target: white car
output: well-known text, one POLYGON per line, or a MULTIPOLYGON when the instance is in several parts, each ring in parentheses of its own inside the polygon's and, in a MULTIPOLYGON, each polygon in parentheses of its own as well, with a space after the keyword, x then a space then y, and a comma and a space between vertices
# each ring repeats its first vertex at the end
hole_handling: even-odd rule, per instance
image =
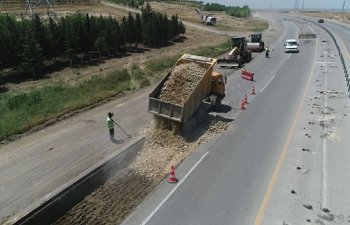
POLYGON ((299 51, 299 47, 298 49, 299 44, 297 40, 295 39, 289 39, 287 40, 286 41, 286 42, 284 46, 285 46, 285 51, 286 53, 291 52, 298 53, 299 51))

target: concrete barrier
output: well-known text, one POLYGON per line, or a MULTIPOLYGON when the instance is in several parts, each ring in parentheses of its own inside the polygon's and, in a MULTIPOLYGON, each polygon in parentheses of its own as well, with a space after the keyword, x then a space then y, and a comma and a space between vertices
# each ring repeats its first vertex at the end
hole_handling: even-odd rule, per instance
POLYGON ((25 225, 46 225, 52 223, 64 215, 69 210, 97 188, 106 182, 109 177, 112 176, 119 171, 128 167, 137 154, 143 147, 145 141, 144 137, 140 137, 133 140, 124 147, 121 152, 115 153, 112 154, 97 163, 86 171, 85 171, 76 178, 68 182, 67 183, 44 197, 39 201, 31 205, 14 217, 11 221, 7 221, 6 224, 25 225))

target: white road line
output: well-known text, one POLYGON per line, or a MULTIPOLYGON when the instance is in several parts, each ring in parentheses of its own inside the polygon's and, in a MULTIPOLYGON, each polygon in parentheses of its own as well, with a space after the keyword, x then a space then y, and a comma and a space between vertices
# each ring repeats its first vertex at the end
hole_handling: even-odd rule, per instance
MULTIPOLYGON (((322 142, 321 167, 322 171, 321 178, 321 208, 326 207, 327 201, 327 163, 326 159, 327 155, 327 147, 326 138, 323 138, 322 142)), ((327 83, 327 65, 325 65, 324 84, 324 93, 326 93, 328 84, 327 83)), ((324 108, 325 110, 328 106, 327 101, 327 95, 324 95, 324 108)), ((327 129, 325 125, 323 128, 323 135, 326 135, 327 129)), ((324 59, 326 59, 327 52, 324 50, 323 55, 324 59)), ((326 121, 326 115, 324 114, 323 116, 323 120, 326 121)), ((326 49, 325 48, 323 43, 321 43, 323 49, 326 49)))
POLYGON ((148 217, 144 219, 141 225, 145 225, 154 215, 163 205, 170 197, 178 188, 186 179, 199 164, 209 153, 209 151, 205 153, 199 160, 190 170, 184 177, 184 178, 180 180, 180 181, 175 187, 160 203, 148 217))
POLYGON ((265 89, 275 77, 275 76, 274 74, 264 87, 261 91, 261 94, 265 89))

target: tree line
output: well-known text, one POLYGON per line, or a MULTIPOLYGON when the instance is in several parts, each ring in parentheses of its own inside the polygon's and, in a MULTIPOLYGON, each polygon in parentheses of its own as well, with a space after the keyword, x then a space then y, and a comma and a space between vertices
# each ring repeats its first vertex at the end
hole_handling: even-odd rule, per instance
POLYGON ((165 15, 160 13, 154 12, 148 4, 141 9, 141 14, 129 14, 118 21, 110 16, 108 17, 97 17, 84 14, 78 12, 61 18, 56 23, 53 19, 41 20, 37 14, 31 20, 25 19, 18 20, 13 16, 6 14, 0 14, 0 69, 7 68, 14 68, 27 73, 31 73, 35 79, 37 72, 44 66, 44 60, 48 60, 59 57, 66 57, 72 65, 72 59, 80 55, 83 60, 83 56, 88 53, 94 51, 102 52, 109 55, 110 53, 119 51, 127 46, 142 44, 146 46, 153 47, 161 46, 178 35, 185 33, 185 27, 175 14, 170 19, 165 15))
POLYGON ((246 5, 242 7, 236 6, 226 6, 221 4, 215 3, 208 3, 204 5, 203 8, 206 11, 225 11, 226 14, 237 17, 242 18, 250 17, 251 15, 251 9, 246 5))
POLYGON ((138 8, 143 5, 144 5, 144 2, 146 1, 142 0, 109 0, 112 2, 125 5, 133 8, 138 8))

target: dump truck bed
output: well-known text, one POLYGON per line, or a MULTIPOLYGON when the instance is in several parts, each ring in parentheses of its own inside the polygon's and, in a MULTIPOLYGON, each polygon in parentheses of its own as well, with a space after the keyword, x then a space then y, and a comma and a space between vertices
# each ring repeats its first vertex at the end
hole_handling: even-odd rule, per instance
MULTIPOLYGON (((210 90, 211 82, 211 74, 214 66, 217 60, 216 59, 192 55, 185 54, 179 59, 167 74, 158 84, 154 89, 149 95, 149 111, 157 116, 181 123, 187 122, 198 108, 199 106, 207 96, 210 90), (186 64, 190 65, 190 63, 194 63, 204 69, 204 72, 197 85, 195 85, 193 89, 185 98, 181 103, 175 103, 169 100, 165 101, 160 99, 162 93, 162 89, 167 81, 171 78, 173 70, 174 71, 178 65, 179 66, 186 64)), ((175 92, 173 94, 175 95, 180 94, 175 92)), ((186 74, 187 76, 191 76, 191 74, 186 74)))

